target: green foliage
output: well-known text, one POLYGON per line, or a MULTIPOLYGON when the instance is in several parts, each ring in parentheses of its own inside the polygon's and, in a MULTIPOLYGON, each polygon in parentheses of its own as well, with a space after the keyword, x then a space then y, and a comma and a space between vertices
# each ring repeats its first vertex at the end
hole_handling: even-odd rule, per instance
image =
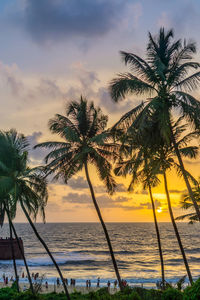
MULTIPOLYGON (((76 291, 70 294, 71 300, 195 300, 200 299, 200 279, 198 279, 192 286, 188 287, 182 292, 175 288, 170 287, 164 291, 152 289, 147 289, 139 287, 131 288, 127 288, 122 292, 117 292, 113 295, 109 294, 108 289, 104 287, 96 292, 92 291, 87 294, 82 294, 76 291)), ((33 295, 29 291, 17 293, 14 288, 0 288, 0 300, 66 300, 66 295, 63 293, 58 294, 58 293, 39 294, 33 295)))
POLYGON ((170 288, 166 290, 165 290, 162 295, 161 299, 164 300, 181 300, 183 299, 183 295, 182 292, 174 288, 170 288))
POLYGON ((183 299, 186 300, 195 300, 200 299, 200 277, 192 286, 188 287, 184 290, 184 295, 183 299))

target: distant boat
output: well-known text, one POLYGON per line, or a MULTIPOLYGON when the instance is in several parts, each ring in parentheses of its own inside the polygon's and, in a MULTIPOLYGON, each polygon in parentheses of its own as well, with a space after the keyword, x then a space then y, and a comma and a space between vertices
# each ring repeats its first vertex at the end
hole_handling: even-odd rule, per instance
MULTIPOLYGON (((5 238, 7 239, 0 238, 0 260, 11 260, 13 259, 12 252, 11 243, 11 239, 9 238, 5 238)), ((14 255, 15 259, 22 259, 23 257, 19 247, 16 239, 12 239, 13 245, 14 255)), ((24 254, 24 252, 23 242, 21 238, 20 237, 19 241, 21 248, 24 254)))

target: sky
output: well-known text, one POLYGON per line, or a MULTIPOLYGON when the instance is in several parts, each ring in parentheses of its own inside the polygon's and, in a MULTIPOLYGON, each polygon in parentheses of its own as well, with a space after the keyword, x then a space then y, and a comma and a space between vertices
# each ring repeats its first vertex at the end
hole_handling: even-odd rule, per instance
MULTIPOLYGON (((81 94, 89 100, 100 106, 104 113, 109 116, 109 126, 115 123, 121 115, 130 110, 142 100, 132 96, 117 104, 112 102, 108 90, 109 82, 115 77, 117 73, 129 71, 127 67, 123 65, 119 54, 120 50, 133 52, 145 58, 145 49, 148 39, 148 31, 155 35, 162 25, 168 29, 174 28, 176 38, 183 38, 195 40, 199 50, 200 44, 200 2, 193 0, 48 0, 0 0, 0 100, 1 104, 0 117, 0 130, 7 130, 14 128, 28 136, 30 144, 30 164, 40 166, 46 153, 44 150, 32 150, 32 146, 39 142, 59 139, 55 136, 51 135, 48 129, 48 120, 58 113, 64 113, 66 103, 72 100, 79 100, 81 94)), ((96 213, 93 207, 84 173, 80 172, 70 180, 68 184, 49 182, 49 197, 46 213, 47 222, 94 222, 98 221, 96 213)), ((107 195, 94 170, 90 168, 98 202, 101 208, 105 222, 153 222, 153 217, 148 193, 139 186, 130 194, 126 190, 130 179, 117 178, 118 188, 115 194, 111 197, 107 195)), ((179 203, 182 195, 185 191, 185 186, 183 180, 177 177, 175 172, 171 171, 168 176, 172 202, 175 215, 180 215, 179 203)), ((153 190, 159 221, 169 221, 163 184, 153 190)), ((185 161, 187 169, 197 177, 200 161, 185 161)), ((26 220, 19 209, 16 220, 20 222, 26 220)), ((198 50, 195 60, 200 61, 200 55, 198 50)), ((198 99, 198 91, 195 92, 198 99)))

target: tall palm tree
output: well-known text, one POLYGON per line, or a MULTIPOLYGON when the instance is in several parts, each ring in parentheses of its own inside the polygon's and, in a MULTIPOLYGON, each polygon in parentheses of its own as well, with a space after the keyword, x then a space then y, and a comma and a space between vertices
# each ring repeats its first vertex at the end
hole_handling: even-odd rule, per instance
MULTIPOLYGON (((170 169, 175 167, 179 175, 182 175, 180 165, 173 159, 176 153, 174 145, 168 146, 162 138, 160 138, 157 147, 157 154, 154 158, 153 165, 155 166, 154 171, 163 174, 165 190, 167 200, 168 208, 171 220, 177 240, 183 259, 189 280, 192 285, 193 281, 191 273, 185 252, 179 232, 175 220, 172 208, 169 191, 168 187, 166 171, 170 169)), ((195 158, 198 153, 198 147, 194 146, 187 146, 186 144, 191 140, 194 135, 195 137, 195 131, 180 138, 183 134, 187 127, 186 125, 180 125, 181 119, 180 117, 174 124, 171 120, 173 134, 176 141, 176 144, 178 148, 180 153, 186 157, 195 158)), ((194 183, 196 183, 196 181, 190 173, 185 170, 188 178, 194 183)))
MULTIPOLYGON (((67 299, 70 300, 70 298, 65 281, 59 267, 45 242, 40 235, 37 230, 31 218, 32 215, 35 220, 39 211, 42 215, 44 222, 45 220, 45 215, 44 210, 48 198, 47 189, 47 184, 45 179, 41 174, 41 168, 30 168, 28 165, 28 154, 27 150, 28 144, 27 139, 23 135, 17 134, 16 130, 12 130, 8 132, 0 132, 0 139, 4 140, 5 144, 7 143, 9 149, 11 149, 9 158, 4 154, 6 156, 6 160, 2 160, 0 155, 0 194, 3 193, 8 195, 7 199, 9 200, 8 205, 12 202, 15 206, 19 203, 24 213, 36 236, 42 244, 45 249, 50 257, 56 268, 62 281, 66 295, 67 299)), ((6 203, 5 205, 8 212, 8 218, 9 216, 9 211, 7 208, 6 203)))
POLYGON ((164 171, 163 170, 164 183, 167 200, 169 212, 172 223, 176 236, 179 246, 184 262, 188 277, 191 284, 193 283, 193 281, 191 273, 188 262, 186 256, 185 252, 177 226, 175 220, 172 209, 170 197, 168 188, 166 172, 164 171))
POLYGON ((117 145, 111 142, 111 134, 105 130, 108 119, 102 112, 100 108, 95 108, 93 102, 89 102, 81 96, 80 101, 73 101, 68 104, 66 110, 66 116, 62 115, 56 114, 55 118, 49 121, 49 127, 51 132, 60 136, 65 141, 59 142, 47 142, 39 144, 35 147, 44 147, 53 150, 46 156, 47 168, 47 174, 55 174, 54 179, 62 178, 66 184, 69 179, 79 171, 84 170, 89 187, 93 203, 102 226, 107 242, 117 279, 121 290, 123 288, 118 268, 113 249, 106 225, 104 221, 95 195, 88 168, 89 164, 95 166, 98 174, 100 178, 104 183, 107 189, 108 193, 113 194, 116 185, 111 173, 112 167, 111 160, 117 157, 115 150, 117 145))
MULTIPOLYGON (((123 162, 119 165, 118 169, 122 174, 127 172, 132 174, 132 178, 131 185, 133 185, 138 178, 142 178, 144 187, 149 187, 150 182, 155 180, 156 184, 158 174, 163 174, 164 178, 165 189, 167 200, 170 217, 183 259, 191 285, 193 281, 188 263, 180 236, 174 217, 171 204, 167 183, 166 171, 174 166, 179 174, 181 169, 174 159, 175 152, 173 144, 168 145, 160 134, 158 128, 159 128, 155 114, 151 114, 151 118, 146 118, 145 125, 142 130, 137 130, 134 128, 128 129, 128 134, 131 136, 132 140, 131 144, 134 151, 137 150, 137 153, 127 162, 123 162)), ((186 157, 195 158, 198 153, 198 147, 194 146, 186 146, 196 135, 196 131, 183 136, 183 135, 188 126, 181 124, 183 118, 179 118, 176 122, 171 121, 173 133, 180 153, 186 157)), ((197 182, 187 171, 187 176, 195 183, 197 182)))
POLYGON ((125 63, 130 65, 132 73, 119 74, 119 76, 112 80, 110 84, 110 90, 112 99, 117 102, 128 94, 133 94, 147 97, 146 101, 140 104, 127 113, 116 123, 116 127, 125 126, 133 126, 138 128, 144 126, 146 115, 153 111, 157 111, 157 120, 159 124, 160 133, 166 141, 168 143, 172 142, 177 156, 182 174, 199 220, 200 222, 200 210, 193 194, 191 186, 183 163, 182 156, 179 150, 172 130, 171 117, 175 111, 199 131, 200 127, 200 103, 190 92, 199 86, 200 76, 200 63, 191 60, 196 52, 196 47, 195 43, 178 40, 173 40, 174 35, 172 29, 166 32, 164 28, 161 28, 158 35, 154 37, 149 32, 149 41, 147 45, 146 60, 133 53, 121 51, 121 56, 125 63), (192 70, 199 70, 191 74, 192 70))
POLYGON ((156 233, 159 253, 161 266, 162 288, 165 289, 165 280, 164 263, 163 254, 160 235, 158 223, 157 221, 156 210, 152 192, 152 187, 154 187, 160 182, 157 176, 153 171, 151 166, 151 162, 153 158, 154 154, 154 146, 155 144, 152 139, 153 137, 149 129, 145 132, 145 134, 138 130, 132 128, 131 132, 127 136, 127 134, 122 137, 121 156, 120 160, 118 162, 114 171, 117 176, 125 176, 129 174, 132 178, 128 190, 132 190, 136 183, 141 182, 144 190, 148 189, 151 202, 156 233), (149 143, 151 140, 152 148, 149 147, 149 143))
POLYGON ((17 149, 14 149, 12 144, 7 142, 8 135, 0 131, 0 222, 1 228, 4 223, 5 215, 7 215, 10 230, 12 254, 17 288, 19 291, 18 277, 16 264, 13 250, 12 237, 12 230, 15 236, 21 254, 24 261, 24 263, 27 273, 31 291, 34 295, 34 291, 32 281, 26 259, 17 234, 14 226, 11 219, 14 219, 16 214, 16 204, 10 199, 9 193, 12 188, 13 184, 12 176, 8 177, 8 172, 12 170, 11 174, 12 173, 17 170, 18 166, 18 160, 17 149), (15 165, 15 170, 14 168, 15 165))

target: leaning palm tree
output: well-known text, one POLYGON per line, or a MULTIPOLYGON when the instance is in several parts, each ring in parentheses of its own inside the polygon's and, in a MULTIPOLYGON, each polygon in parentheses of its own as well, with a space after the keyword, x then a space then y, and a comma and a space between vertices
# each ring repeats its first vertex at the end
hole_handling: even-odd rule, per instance
POLYGON ((153 197, 152 191, 152 187, 155 187, 160 182, 158 178, 157 174, 155 174, 151 166, 151 161, 153 160, 154 152, 154 146, 155 144, 151 137, 153 137, 149 129, 142 133, 141 131, 132 128, 131 132, 127 135, 123 135, 121 139, 122 144, 121 147, 121 156, 119 161, 118 161, 114 171, 117 176, 125 176, 130 175, 132 179, 131 180, 128 190, 133 190, 133 187, 138 183, 142 183, 144 190, 148 189, 151 202, 156 233, 159 253, 161 266, 162 288, 165 289, 165 282, 164 261, 159 228, 156 213, 155 203, 153 197), (149 145, 150 139, 152 146, 150 149, 149 145))
POLYGON ((88 168, 91 165, 95 166, 98 174, 100 178, 104 183, 107 189, 108 193, 113 194, 116 185, 111 173, 112 167, 111 160, 117 157, 115 150, 117 145, 111 142, 111 134, 105 130, 108 119, 102 112, 100 108, 95 108, 93 102, 90 103, 81 96, 80 101, 76 101, 70 102, 67 106, 65 116, 57 114, 54 119, 49 120, 49 127, 51 132, 60 136, 65 141, 59 142, 47 142, 39 144, 35 147, 44 147, 52 150, 46 157, 46 161, 48 164, 46 168, 48 174, 55 174, 54 179, 62 178, 66 184, 69 179, 80 171, 84 170, 89 187, 93 203, 102 226, 107 242, 117 279, 121 290, 123 288, 118 268, 113 249, 106 225, 104 221, 95 195, 88 168))
POLYGON ((8 207, 14 203, 16 210, 17 203, 19 203, 24 213, 36 236, 47 252, 55 266, 58 272, 63 284, 67 299, 70 300, 70 298, 65 281, 59 267, 45 242, 38 232, 31 218, 32 215, 35 220, 40 211, 45 222, 45 217, 44 210, 48 198, 47 189, 47 184, 44 176, 42 176, 40 168, 30 168, 28 165, 28 154, 27 150, 28 144, 27 139, 22 135, 18 134, 14 129, 8 132, 0 132, 0 140, 3 138, 9 149, 11 149, 9 158, 4 154, 6 158, 3 162, 0 155, 0 195, 2 193, 7 194, 7 199, 8 203, 3 202, 10 222, 11 220, 8 207))
POLYGON ((4 133, 0 131, 0 226, 2 227, 4 223, 5 215, 7 215, 9 225, 11 241, 11 248, 13 260, 17 288, 19 291, 18 279, 17 268, 15 260, 13 245, 12 236, 12 231, 17 241, 18 246, 22 256, 27 273, 31 291, 34 293, 33 286, 29 270, 23 250, 19 241, 19 239, 12 221, 15 217, 16 213, 16 203, 11 200, 9 193, 12 188, 13 184, 12 175, 8 178, 8 172, 14 173, 14 171, 17 171, 18 165, 18 160, 19 158, 17 153, 17 149, 13 148, 13 145, 7 141, 8 136, 4 133))
POLYGON ((122 51, 121 56, 125 63, 130 65, 132 72, 121 74, 110 82, 110 90, 112 99, 117 102, 128 94, 133 94, 146 97, 146 101, 140 104, 127 113, 116 123, 115 127, 126 126, 139 128, 144 127, 146 115, 153 111, 157 111, 157 118, 160 134, 168 144, 172 142, 179 162, 180 168, 188 190, 189 195, 192 201, 200 222, 200 210, 193 194, 190 182, 183 164, 182 156, 178 148, 172 129, 171 118, 175 111, 199 131, 200 127, 200 102, 189 93, 199 86, 200 78, 200 64, 192 60, 196 51, 196 47, 195 43, 190 41, 172 40, 174 35, 172 29, 166 32, 164 28, 161 28, 159 33, 155 38, 149 32, 149 41, 147 46, 146 59, 144 59, 135 54, 122 51), (194 70, 199 70, 194 73, 190 73, 194 70))

